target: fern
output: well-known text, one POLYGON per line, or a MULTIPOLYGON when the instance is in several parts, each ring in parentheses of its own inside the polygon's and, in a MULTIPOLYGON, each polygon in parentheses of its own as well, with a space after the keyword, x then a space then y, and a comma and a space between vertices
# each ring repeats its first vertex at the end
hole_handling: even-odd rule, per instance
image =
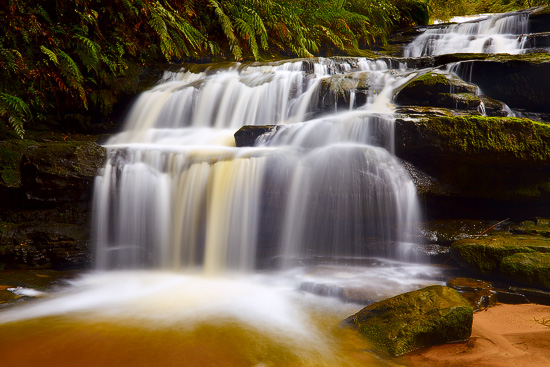
POLYGON ((14 130, 18 136, 22 139, 24 138, 24 129, 23 124, 31 115, 29 107, 22 99, 16 96, 10 94, 4 93, 0 93, 0 116, 7 116, 9 124, 14 130))
POLYGON ((55 65, 59 65, 59 61, 56 54, 55 53, 44 46, 40 46, 40 48, 44 54, 46 54, 49 58, 55 65))
POLYGON ((79 51, 78 54, 83 63, 89 72, 93 70, 97 72, 100 66, 100 61, 99 54, 101 53, 101 49, 100 45, 86 37, 77 34, 72 37, 79 41, 77 50, 79 51))

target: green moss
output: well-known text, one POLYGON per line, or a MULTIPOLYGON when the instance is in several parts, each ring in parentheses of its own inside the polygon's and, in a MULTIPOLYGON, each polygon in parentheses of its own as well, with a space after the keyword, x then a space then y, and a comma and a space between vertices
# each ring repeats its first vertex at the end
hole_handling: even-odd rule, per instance
POLYGON ((534 253, 519 253, 506 257, 502 262, 500 268, 501 273, 512 281, 523 284, 540 288, 545 288, 550 289, 550 253, 532 252, 534 253))
POLYGON ((419 348, 451 342, 467 340, 470 336, 473 316, 472 307, 454 289, 440 286, 433 286, 400 295, 381 301, 366 307, 347 320, 354 323, 362 334, 380 349, 390 355, 397 356, 404 354, 419 348))
POLYGON ((502 260, 507 257, 519 253, 526 253, 541 252, 550 253, 550 240, 544 237, 536 236, 495 235, 495 236, 484 237, 477 239, 465 239, 454 242, 451 247, 450 252, 451 257, 458 263, 464 267, 477 272, 485 274, 494 274, 500 267, 502 260))
POLYGON ((464 152, 477 155, 487 152, 502 154, 502 158, 513 157, 520 160, 547 162, 550 158, 550 124, 538 122, 523 118, 503 117, 463 116, 446 117, 442 116, 424 118, 420 121, 432 135, 437 134, 438 140, 452 152, 464 152))

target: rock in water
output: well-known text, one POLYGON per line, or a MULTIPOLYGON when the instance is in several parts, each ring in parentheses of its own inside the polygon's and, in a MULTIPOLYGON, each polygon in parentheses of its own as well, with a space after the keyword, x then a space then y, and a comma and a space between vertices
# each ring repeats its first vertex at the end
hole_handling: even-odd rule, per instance
POLYGON ((473 318, 473 310, 469 303, 454 289, 436 285, 403 294, 375 303, 364 308, 356 314, 348 317, 344 323, 355 328, 381 350, 393 356, 399 356, 421 348, 448 343, 468 340, 471 334, 473 318))

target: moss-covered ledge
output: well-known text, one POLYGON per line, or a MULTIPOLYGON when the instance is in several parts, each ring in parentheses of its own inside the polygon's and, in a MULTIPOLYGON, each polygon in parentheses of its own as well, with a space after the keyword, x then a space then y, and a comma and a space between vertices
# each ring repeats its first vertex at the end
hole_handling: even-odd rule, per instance
POLYGON ((399 157, 413 162, 418 156, 435 158, 447 155, 456 158, 507 165, 522 164, 534 164, 546 166, 550 166, 550 123, 538 122, 523 118, 505 117, 465 116, 431 116, 426 118, 410 119, 397 119, 396 130, 396 152, 399 157))

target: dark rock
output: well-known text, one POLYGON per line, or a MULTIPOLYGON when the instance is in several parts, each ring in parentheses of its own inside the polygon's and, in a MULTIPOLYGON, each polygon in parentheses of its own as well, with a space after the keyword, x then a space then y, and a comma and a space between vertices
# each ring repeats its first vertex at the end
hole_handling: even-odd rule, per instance
POLYGON ((91 252, 89 247, 91 203, 94 179, 105 158, 105 150, 93 141, 98 137, 84 136, 57 136, 53 133, 44 134, 30 131, 29 140, 17 141, 0 141, 0 158, 2 162, 0 190, 0 258, 0 267, 11 268, 49 268, 60 269, 85 268, 89 266, 91 261, 91 252))
POLYGON ((258 137, 266 133, 273 131, 277 127, 274 125, 244 125, 234 134, 236 146, 239 147, 254 146, 256 141, 258 137))
POLYGON ((94 142, 83 141, 63 141, 59 142, 37 143, 29 146, 22 157, 20 170, 22 187, 27 197, 34 200, 64 202, 90 200, 93 181, 99 169, 103 165, 105 158, 105 150, 94 142))
POLYGON ((468 82, 478 85, 484 94, 503 102, 512 108, 535 112, 550 113, 550 107, 547 98, 550 93, 550 84, 544 76, 550 74, 550 54, 543 53, 520 55, 495 55, 481 60, 461 61, 454 71, 468 82))
POLYGON ((375 303, 364 308, 356 314, 346 319, 344 323, 355 328, 378 348, 389 355, 399 356, 424 347, 468 340, 471 334, 473 318, 473 310, 469 303, 454 289, 441 286, 431 286, 419 290, 403 294, 375 303))

